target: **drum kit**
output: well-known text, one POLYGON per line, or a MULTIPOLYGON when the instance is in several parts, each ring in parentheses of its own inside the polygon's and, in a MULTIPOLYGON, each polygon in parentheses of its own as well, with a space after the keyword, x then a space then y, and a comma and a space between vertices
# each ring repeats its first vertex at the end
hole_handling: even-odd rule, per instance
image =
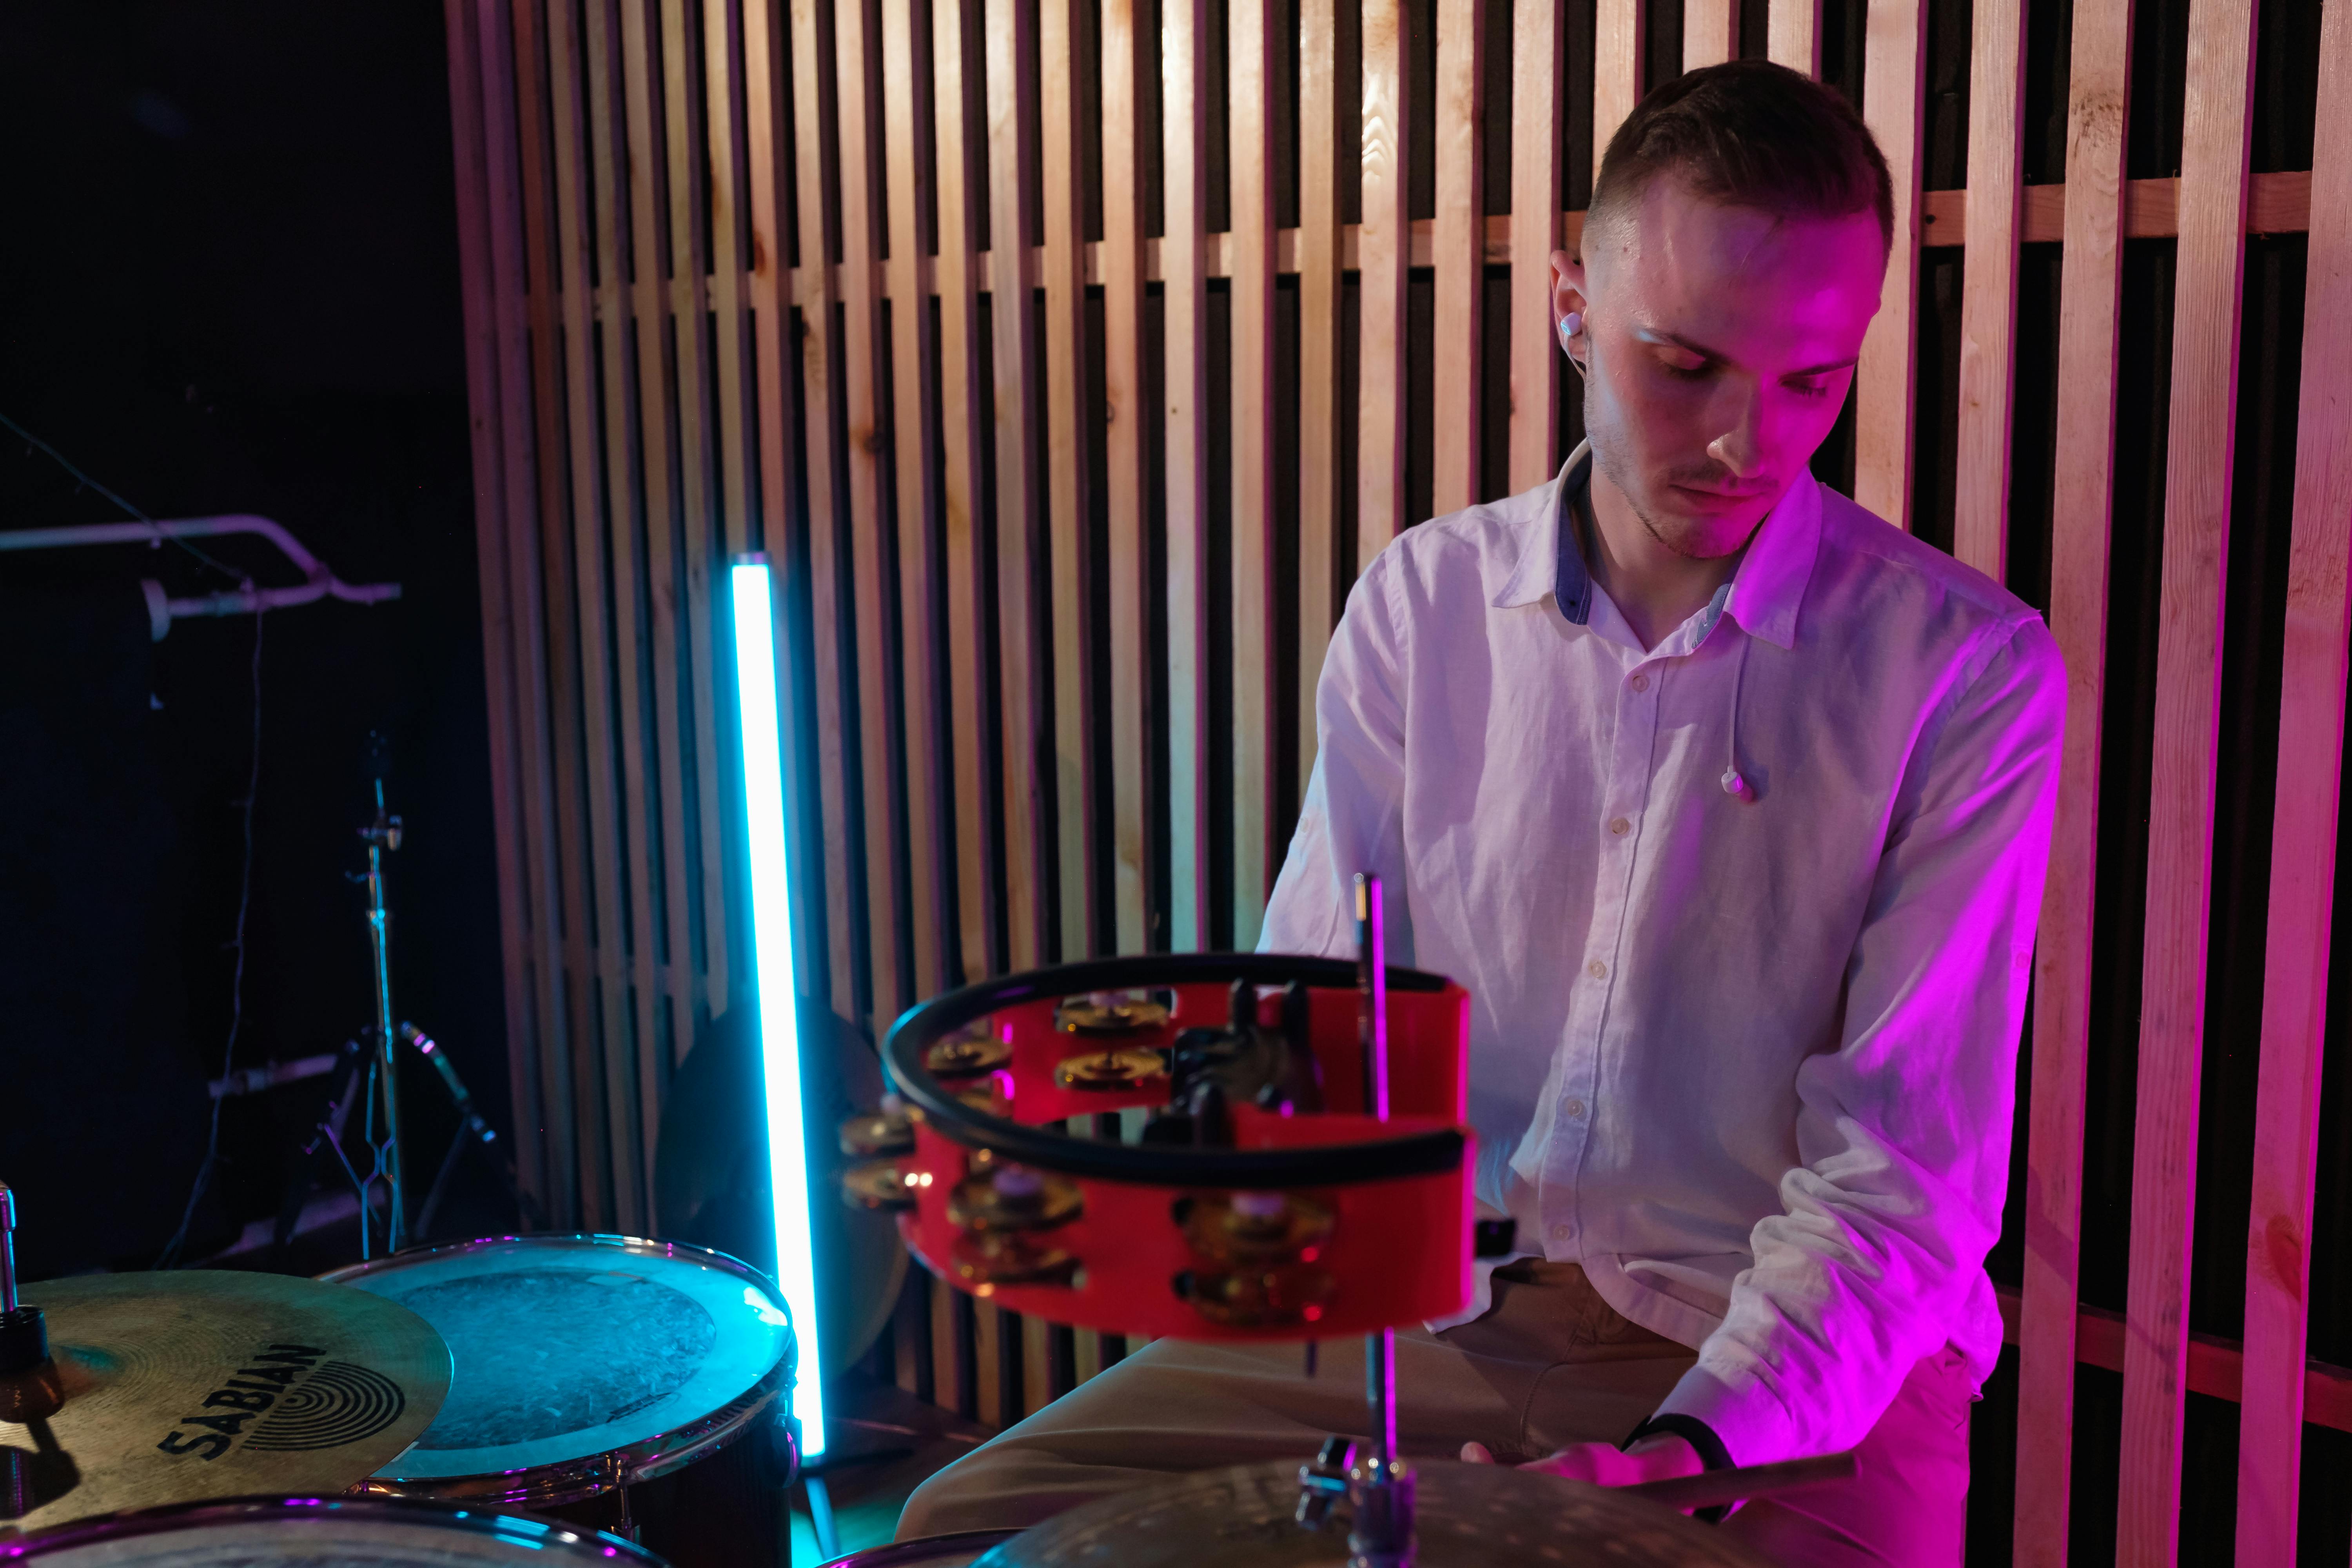
MULTIPOLYGON (((1761 1561, 1683 1511, 1852 1473, 1845 1456, 1612 1490, 1506 1467, 1403 1461, 1396 1447, 1393 1329, 1457 1310, 1469 1293, 1473 1255, 1500 1242, 1474 1218, 1465 1073, 1467 994, 1449 981, 1384 963, 1377 883, 1359 878, 1360 962, 1233 953, 1112 959, 1003 977, 941 996, 906 1014, 883 1046, 894 1094, 841 1128, 846 1199, 893 1216, 913 1256, 955 1287, 1048 1321, 1133 1334, 1241 1342, 1368 1337, 1365 1426, 1297 1462, 1180 1474, 1066 1512, 1034 1529, 908 1541, 837 1558, 838 1568, 1444 1568, 1493 1563, 1751 1565, 1761 1561)), ((628 1537, 630 1489, 751 1436, 767 1455, 754 1473, 772 1493, 793 1473, 794 1338, 782 1294, 760 1273, 718 1251, 606 1235, 503 1237, 397 1252, 312 1279, 204 1270, 69 1278, 17 1290, 11 1260, 14 1203, 0 1185, 0 1568, 509 1567, 524 1562, 663 1567, 628 1537)))

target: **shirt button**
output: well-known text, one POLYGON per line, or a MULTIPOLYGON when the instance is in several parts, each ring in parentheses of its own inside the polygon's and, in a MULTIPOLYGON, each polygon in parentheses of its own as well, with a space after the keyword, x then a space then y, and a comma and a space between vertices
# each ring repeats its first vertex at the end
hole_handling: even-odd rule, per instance
POLYGON ((1604 978, 1607 973, 1607 966, 1601 961, 1596 959, 1590 962, 1587 966, 1588 974, 1596 980, 1604 978))
POLYGON ((1626 817, 1621 816, 1612 819, 1608 826, 1612 835, 1622 836, 1629 832, 1630 823, 1626 817))
POLYGON ((1649 685, 1649 679, 1645 673, 1636 673, 1632 677, 1630 684, 1634 691, 1638 693, 1646 691, 1649 685))
POLYGON ((1553 1225, 1550 1228, 1550 1235, 1553 1239, 1563 1241, 1570 1239, 1573 1232, 1572 1226, 1563 1223, 1553 1225))
POLYGON ((1568 1116, 1572 1119, 1581 1119, 1586 1108, 1580 1100, 1572 1098, 1567 1101, 1563 1109, 1568 1116))

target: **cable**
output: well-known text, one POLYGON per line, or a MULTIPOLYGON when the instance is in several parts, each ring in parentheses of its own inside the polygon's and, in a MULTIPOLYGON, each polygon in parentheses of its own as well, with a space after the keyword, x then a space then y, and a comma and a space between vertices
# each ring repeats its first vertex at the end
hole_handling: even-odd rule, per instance
MULTIPOLYGON (((152 523, 156 520, 85 472, 51 446, 6 416, 0 413, 0 424, 56 462, 85 487, 89 488, 140 521, 152 523)), ((204 564, 233 579, 243 580, 247 574, 240 573, 184 539, 172 538, 168 540, 204 564)))
MULTIPOLYGON (((240 881, 240 897, 233 942, 236 954, 232 990, 232 1016, 224 1050, 222 1079, 226 1079, 234 1070, 234 1055, 242 1020, 242 988, 247 959, 246 934, 249 909, 254 851, 254 820, 261 759, 261 682, 264 613, 257 609, 252 662, 253 715, 251 753, 247 791, 243 802, 243 859, 240 881)), ((221 1113, 226 1095, 213 1099, 205 1152, 178 1226, 153 1266, 158 1270, 176 1268, 194 1215, 208 1186, 218 1158, 221 1113)))

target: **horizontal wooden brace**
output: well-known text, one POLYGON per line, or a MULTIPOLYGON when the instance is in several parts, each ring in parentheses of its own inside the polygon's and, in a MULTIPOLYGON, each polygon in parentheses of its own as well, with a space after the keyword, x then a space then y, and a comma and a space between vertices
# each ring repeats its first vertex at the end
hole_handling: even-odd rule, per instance
MULTIPOLYGON (((2242 1398, 2242 1351, 2241 1341, 2192 1331, 2188 1349, 2188 1387, 2190 1392, 2237 1403, 2242 1398)), ((2352 1370, 2313 1359, 2306 1362, 2305 1384, 2305 1420, 2308 1425, 2352 1432, 2352 1370)), ((2119 1373, 2123 1370, 2126 1328, 2124 1313, 2086 1304, 2079 1306, 2076 1331, 2076 1359, 2080 1363, 2119 1373)), ((2021 1296, 2015 1286, 1995 1286, 2007 1343, 2017 1343, 2021 1296)))
MULTIPOLYGON (((2305 232, 2309 226, 2310 173, 2294 171, 2252 175, 2246 232, 2264 235, 2305 232)), ((2126 195, 2126 236, 2133 238, 2170 237, 2178 232, 2178 181, 2169 178, 2130 181, 2126 195)), ((2055 243, 2062 238, 2066 189, 2063 183, 2025 187, 2020 237, 2021 243, 2055 243)), ((1963 188, 1925 192, 1923 244, 1929 247, 1957 247, 1965 243, 1967 193, 1963 188)), ((1507 214, 1486 217, 1484 256, 1490 266, 1513 262, 1511 217, 1507 214)), ((1204 237, 1204 270, 1211 279, 1231 277, 1231 233, 1219 231, 1204 237)), ((1420 219, 1412 225, 1412 266, 1431 267, 1433 250, 1433 222, 1420 219)), ((1277 230, 1275 263, 1279 273, 1298 272, 1297 228, 1277 230)), ((1141 243, 1145 280, 1162 279, 1161 240, 1150 236, 1141 243)), ((1357 268, 1358 228, 1350 224, 1341 227, 1341 268, 1353 271, 1357 268)), ((815 282, 804 267, 792 270, 792 300, 800 305, 811 299, 815 282)), ((992 255, 983 250, 969 256, 976 289, 987 292, 992 255)), ((669 291, 672 311, 690 309, 691 291, 684 279, 673 279, 669 291)), ((929 257, 917 268, 920 288, 936 294, 938 258, 929 257)), ((1100 242, 1086 245, 1087 282, 1101 282, 1100 242)), ((1580 241, 1584 216, 1580 210, 1565 213, 1565 242, 1572 246, 1580 241)), ((618 292, 608 284, 596 289, 595 309, 600 319, 614 307, 618 292)), ((876 263, 877 295, 888 297, 887 263, 876 263)), ((1034 277, 1043 265, 1043 251, 1033 251, 1029 274, 1034 277)), ((840 295, 839 264, 835 264, 835 298, 840 295)))

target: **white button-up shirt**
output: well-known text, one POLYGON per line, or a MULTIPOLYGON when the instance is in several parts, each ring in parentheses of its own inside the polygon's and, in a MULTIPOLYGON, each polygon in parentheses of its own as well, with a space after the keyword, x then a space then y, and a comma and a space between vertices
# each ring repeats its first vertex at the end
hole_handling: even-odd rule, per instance
POLYGON ((1520 1247, 1577 1262, 1623 1316, 1699 1352, 1664 1408, 1707 1421, 1741 1464, 1851 1447, 1878 1420, 1915 1363, 1951 1343, 1987 1375, 2002 1332, 1983 1259, 1998 1236, 2008 1176, 2015 1061, 2051 827, 2065 691, 2056 646, 2034 612, 1998 584, 1801 475, 1759 528, 1731 580, 1709 605, 1647 652, 1585 568, 1564 499, 1584 478, 1581 448, 1552 484, 1413 528, 1381 552, 1353 588, 1318 693, 1318 757, 1260 942, 1264 950, 1352 955, 1351 874, 1384 878, 1391 959, 1454 977, 1471 992, 1470 1099, 1481 1203, 1516 1217, 1520 1247))

